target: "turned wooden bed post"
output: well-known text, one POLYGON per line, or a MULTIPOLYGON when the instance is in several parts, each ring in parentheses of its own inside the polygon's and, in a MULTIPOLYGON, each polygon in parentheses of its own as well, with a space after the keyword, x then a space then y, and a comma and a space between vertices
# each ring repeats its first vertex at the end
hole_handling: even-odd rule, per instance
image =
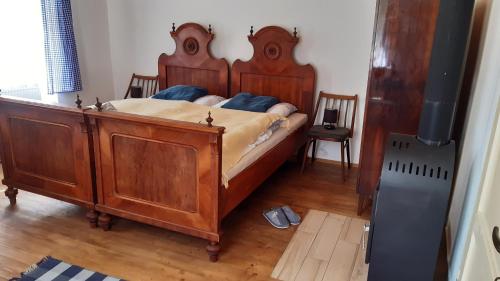
POLYGON ((111 226, 111 216, 105 213, 100 213, 97 220, 98 220, 98 226, 102 228, 105 232, 106 231, 110 230, 111 226))
MULTIPOLYGON (((220 251, 221 249, 220 242, 216 241, 208 240, 208 244, 206 248, 207 254, 208 252, 209 260, 212 262, 217 262, 219 258, 220 251)), ((207 122, 207 126, 209 127, 213 127, 213 124, 212 124, 214 120, 211 115, 211 113, 209 110, 208 115, 209 116, 205 119, 207 122)))
POLYGON ((206 249, 209 256, 209 260, 212 262, 217 262, 219 258, 220 250, 221 250, 220 243, 218 242, 213 241, 209 241, 207 246, 206 249))
MULTIPOLYGON (((95 210, 93 206, 91 207, 89 207, 87 213, 86 212, 86 217, 89 223, 89 226, 92 228, 96 228, 98 225, 98 215, 99 215, 95 210)), ((78 93, 75 102, 76 105, 78 109, 82 109, 82 101, 78 93)), ((88 132, 86 123, 82 123, 82 131, 88 132)))
POLYGON ((92 228, 96 228, 98 225, 98 214, 93 208, 89 208, 89 209, 86 214, 86 217, 89 222, 90 227, 92 228))
POLYGON ((16 198, 18 193, 18 189, 10 186, 8 186, 7 190, 5 192, 6 198, 7 196, 10 202, 11 207, 12 206, 16 205, 16 198))

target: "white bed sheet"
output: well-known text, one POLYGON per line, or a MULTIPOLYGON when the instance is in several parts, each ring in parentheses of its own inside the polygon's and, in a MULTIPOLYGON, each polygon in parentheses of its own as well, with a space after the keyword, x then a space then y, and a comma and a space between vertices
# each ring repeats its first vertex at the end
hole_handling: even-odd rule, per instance
POLYGON ((284 128, 280 128, 273 133, 269 139, 262 143, 257 146, 244 155, 237 164, 230 169, 227 173, 228 179, 230 180, 252 164, 260 158, 260 157, 273 148, 282 141, 288 136, 294 132, 307 122, 307 115, 300 113, 293 113, 288 117, 289 123, 288 127, 284 128))

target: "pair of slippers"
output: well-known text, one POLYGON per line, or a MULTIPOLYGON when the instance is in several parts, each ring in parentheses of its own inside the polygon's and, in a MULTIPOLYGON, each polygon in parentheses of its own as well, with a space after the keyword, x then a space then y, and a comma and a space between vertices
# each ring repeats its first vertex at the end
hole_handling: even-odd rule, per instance
POLYGON ((284 207, 273 208, 269 210, 263 212, 264 217, 275 227, 280 229, 284 229, 290 227, 290 225, 296 225, 300 224, 301 220, 300 216, 296 213, 288 206, 282 206, 284 207))

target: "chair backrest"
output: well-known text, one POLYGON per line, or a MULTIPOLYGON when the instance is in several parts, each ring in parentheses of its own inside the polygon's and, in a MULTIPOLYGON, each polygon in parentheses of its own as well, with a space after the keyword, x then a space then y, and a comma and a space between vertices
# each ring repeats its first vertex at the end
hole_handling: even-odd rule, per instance
MULTIPOLYGON (((316 119, 318 114, 321 103, 324 101, 324 108, 333 109, 337 109, 338 113, 337 120, 337 127, 343 127, 349 129, 349 137, 353 136, 358 97, 357 95, 349 96, 351 95, 341 95, 326 93, 321 91, 318 98, 314 113, 314 118, 316 119)), ((322 125, 324 122, 322 119, 322 125)))
POLYGON ((131 79, 126 93, 123 99, 127 99, 131 94, 132 88, 135 87, 140 87, 142 90, 142 97, 145 98, 149 97, 155 94, 156 94, 157 87, 158 83, 158 76, 150 76, 138 75, 134 73, 131 79))

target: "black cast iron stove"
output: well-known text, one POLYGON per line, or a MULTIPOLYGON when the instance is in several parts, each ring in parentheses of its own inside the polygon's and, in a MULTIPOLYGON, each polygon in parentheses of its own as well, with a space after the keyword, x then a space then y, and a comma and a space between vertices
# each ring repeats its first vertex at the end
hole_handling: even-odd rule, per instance
POLYGON ((370 263, 368 281, 432 281, 433 279, 448 208, 455 163, 455 144, 451 137, 467 44, 471 17, 474 4, 474 0, 441 0, 428 77, 425 90, 425 97, 417 136, 393 133, 389 135, 385 151, 380 181, 374 199, 366 259, 370 263))

